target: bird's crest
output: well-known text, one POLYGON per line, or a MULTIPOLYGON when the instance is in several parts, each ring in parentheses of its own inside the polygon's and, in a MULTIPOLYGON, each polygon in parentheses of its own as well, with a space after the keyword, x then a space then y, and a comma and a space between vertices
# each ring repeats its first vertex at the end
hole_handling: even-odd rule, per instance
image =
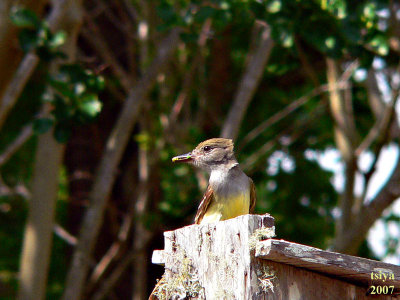
POLYGON ((209 146, 215 148, 231 148, 229 149, 233 151, 234 145, 232 140, 231 139, 221 138, 213 138, 202 142, 195 148, 197 149, 201 149, 205 147, 205 146, 209 146))

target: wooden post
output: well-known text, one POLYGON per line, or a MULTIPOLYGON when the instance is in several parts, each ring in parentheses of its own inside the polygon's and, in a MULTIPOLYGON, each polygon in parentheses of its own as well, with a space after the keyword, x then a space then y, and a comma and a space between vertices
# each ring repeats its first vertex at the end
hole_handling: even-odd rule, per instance
POLYGON ((249 244, 255 244, 254 239, 261 236, 268 238, 274 236, 274 219, 268 215, 245 215, 225 221, 203 225, 190 225, 174 231, 165 232, 165 250, 157 250, 153 255, 153 263, 160 264, 165 264, 165 278, 159 286, 159 294, 165 295, 165 299, 178 295, 183 298, 187 296, 200 299, 250 299, 252 295, 258 295, 263 292, 261 287, 258 283, 258 273, 260 273, 256 259, 250 252, 249 244))
POLYGON ((273 299, 306 300, 333 299, 371 299, 371 295, 379 299, 400 299, 400 267, 394 265, 357 257, 326 251, 311 247, 282 240, 271 239, 274 235, 274 220, 269 214, 264 215, 246 215, 220 222, 203 225, 192 225, 164 233, 165 239, 165 250, 154 250, 152 262, 156 264, 165 265, 165 274, 157 286, 156 295, 160 300, 169 299, 273 299))

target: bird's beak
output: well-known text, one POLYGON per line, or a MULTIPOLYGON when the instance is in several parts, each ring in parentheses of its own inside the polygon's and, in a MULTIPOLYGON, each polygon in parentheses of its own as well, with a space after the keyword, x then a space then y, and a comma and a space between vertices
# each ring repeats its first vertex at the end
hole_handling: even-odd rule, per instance
POLYGON ((193 160, 192 153, 190 152, 188 153, 174 157, 172 158, 172 162, 189 162, 193 160))

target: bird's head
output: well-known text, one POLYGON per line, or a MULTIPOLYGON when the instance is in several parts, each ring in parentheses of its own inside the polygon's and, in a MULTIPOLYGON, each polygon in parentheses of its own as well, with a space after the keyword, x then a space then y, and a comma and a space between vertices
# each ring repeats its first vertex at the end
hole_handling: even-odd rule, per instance
POLYGON ((219 138, 214 138, 205 141, 199 144, 192 152, 174 157, 172 159, 173 162, 185 162, 190 163, 198 167, 207 171, 211 171, 225 167, 229 167, 233 165, 233 164, 237 164, 233 149, 234 148, 233 143, 231 139, 219 138))

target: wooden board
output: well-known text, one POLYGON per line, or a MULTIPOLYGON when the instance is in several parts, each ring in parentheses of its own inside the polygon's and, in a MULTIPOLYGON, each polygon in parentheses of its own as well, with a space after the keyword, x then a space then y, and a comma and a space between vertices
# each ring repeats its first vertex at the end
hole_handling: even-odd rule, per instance
POLYGON ((377 299, 384 300, 399 300, 400 296, 393 295, 389 294, 385 295, 381 294, 372 295, 368 294, 368 288, 359 286, 312 271, 284 264, 262 259, 264 265, 269 266, 270 272, 274 272, 275 278, 271 281, 275 289, 265 292, 264 294, 252 299, 263 300, 350 300, 373 300, 377 299))
POLYGON ((270 239, 261 242, 256 252, 256 257, 291 265, 333 276, 349 282, 357 283, 363 286, 379 285, 393 285, 397 288, 400 288, 400 266, 395 265, 358 257, 328 251, 282 240, 270 239), (372 272, 374 278, 370 277, 372 272), (380 279, 375 277, 380 275, 380 279))

